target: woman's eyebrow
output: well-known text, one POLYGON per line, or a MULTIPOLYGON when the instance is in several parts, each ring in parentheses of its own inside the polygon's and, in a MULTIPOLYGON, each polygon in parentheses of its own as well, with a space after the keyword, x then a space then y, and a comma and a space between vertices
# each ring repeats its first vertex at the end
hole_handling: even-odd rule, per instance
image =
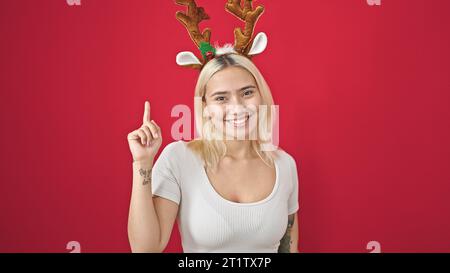
MULTIPOLYGON (((215 91, 217 92, 213 92, 210 96, 211 97, 218 95, 224 95, 229 93, 229 91, 215 91)), ((255 88, 257 87, 253 85, 249 85, 238 89, 237 91, 240 92, 251 88, 255 88)))
POLYGON ((227 91, 215 91, 217 92, 214 92, 209 96, 212 97, 216 95, 224 95, 230 93, 227 91))
POLYGON ((239 91, 241 91, 252 88, 257 88, 253 85, 250 85, 243 87, 238 90, 239 91))

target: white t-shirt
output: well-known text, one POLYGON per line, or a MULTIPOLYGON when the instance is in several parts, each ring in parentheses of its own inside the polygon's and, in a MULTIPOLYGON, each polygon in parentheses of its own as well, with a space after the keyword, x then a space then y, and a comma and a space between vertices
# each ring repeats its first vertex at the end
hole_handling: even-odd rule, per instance
POLYGON ((298 178, 295 160, 285 151, 279 150, 275 151, 276 182, 272 192, 265 199, 251 203, 240 203, 227 200, 218 193, 209 181, 201 157, 187 147, 187 142, 180 140, 169 144, 164 148, 154 165, 152 173, 152 194, 171 200, 179 205, 178 222, 184 252, 220 252, 224 253, 235 252, 277 252, 281 240, 286 231, 288 220, 288 215, 295 213, 299 209, 298 196, 298 178))

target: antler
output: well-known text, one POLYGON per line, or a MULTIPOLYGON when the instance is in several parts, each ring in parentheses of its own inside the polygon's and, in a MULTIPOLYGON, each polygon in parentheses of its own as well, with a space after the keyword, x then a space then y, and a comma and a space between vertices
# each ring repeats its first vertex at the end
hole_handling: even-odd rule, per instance
POLYGON ((259 6, 253 9, 252 4, 252 0, 244 0, 244 7, 241 6, 241 0, 228 0, 226 6, 226 10, 240 19, 245 22, 244 32, 240 27, 235 28, 234 32, 235 38, 235 50, 245 55, 249 50, 249 46, 252 39, 253 34, 256 23, 260 16, 264 12, 264 7, 259 6))
POLYGON ((205 13, 204 8, 196 6, 195 0, 176 0, 177 4, 189 7, 186 13, 179 11, 176 14, 176 18, 185 26, 188 31, 190 36, 196 45, 200 47, 202 42, 206 43, 210 43, 210 38, 211 32, 209 28, 206 28, 202 33, 199 28, 199 23, 204 20, 209 19, 209 15, 205 13))

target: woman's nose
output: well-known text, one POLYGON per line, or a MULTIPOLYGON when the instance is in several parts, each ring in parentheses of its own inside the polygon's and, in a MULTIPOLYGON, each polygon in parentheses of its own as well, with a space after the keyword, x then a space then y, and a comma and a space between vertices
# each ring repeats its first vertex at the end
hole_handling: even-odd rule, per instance
POLYGON ((242 97, 234 95, 232 96, 231 96, 230 100, 230 104, 235 105, 243 105, 244 103, 243 99, 242 98, 242 97))
POLYGON ((225 116, 229 117, 230 116, 240 116, 244 113, 246 112, 246 108, 244 105, 240 104, 228 104, 226 107, 225 112, 225 116))

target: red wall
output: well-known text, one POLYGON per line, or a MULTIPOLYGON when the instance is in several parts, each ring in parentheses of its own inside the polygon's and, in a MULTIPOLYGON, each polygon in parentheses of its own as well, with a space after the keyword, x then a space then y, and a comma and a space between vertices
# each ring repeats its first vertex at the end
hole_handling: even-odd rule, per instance
MULTIPOLYGON (((296 158, 299 167, 300 189, 300 252, 369 252, 366 248, 368 241, 379 241, 382 252, 450 252, 450 115, 449 111, 450 93, 450 0, 381 0, 381 6, 369 6, 365 0, 329 0, 279 1, 259 0, 267 8, 256 28, 269 34, 269 44, 265 53, 254 59, 268 81, 280 110, 280 145, 296 158)), ((69 252, 65 245, 70 241, 79 241, 82 252, 129 252, 126 224, 131 187, 131 159, 126 140, 127 133, 140 126, 144 101, 148 99, 152 105, 152 115, 165 133, 164 145, 171 142, 170 129, 176 119, 169 115, 175 104, 193 105, 194 86, 198 72, 175 65, 175 53, 184 50, 196 51, 185 30, 174 18, 174 12, 184 9, 169 0, 160 1, 136 0, 81 1, 81 6, 68 6, 65 0, 3 0, 0 4, 0 121, 0 182, 0 252, 69 252)), ((240 23, 223 9, 225 1, 197 0, 213 18, 201 25, 213 28, 212 41, 233 42, 233 28, 240 23)), ((175 229, 167 252, 181 251, 179 234, 175 229)))

